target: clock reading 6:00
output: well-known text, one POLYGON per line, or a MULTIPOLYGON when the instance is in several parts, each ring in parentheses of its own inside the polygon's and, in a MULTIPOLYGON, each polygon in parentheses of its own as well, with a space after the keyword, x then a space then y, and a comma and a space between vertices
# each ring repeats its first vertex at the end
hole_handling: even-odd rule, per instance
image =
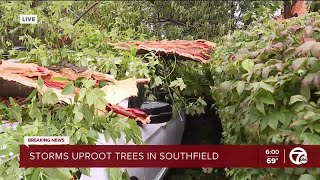
POLYGON ((270 154, 279 154, 279 150, 277 149, 267 149, 265 152, 265 154, 269 155, 270 154))

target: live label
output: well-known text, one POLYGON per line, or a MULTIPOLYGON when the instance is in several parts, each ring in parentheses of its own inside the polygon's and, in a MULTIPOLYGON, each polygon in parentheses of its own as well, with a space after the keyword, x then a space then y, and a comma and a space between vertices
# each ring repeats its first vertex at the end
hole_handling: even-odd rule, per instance
POLYGON ((37 16, 38 15, 20 15, 20 24, 37 24, 38 19, 37 16))

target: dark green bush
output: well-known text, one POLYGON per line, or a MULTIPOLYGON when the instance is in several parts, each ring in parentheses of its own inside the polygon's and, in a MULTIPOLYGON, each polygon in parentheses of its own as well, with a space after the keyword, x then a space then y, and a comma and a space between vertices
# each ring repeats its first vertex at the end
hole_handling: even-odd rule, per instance
MULTIPOLYGON (((210 88, 224 126, 224 144, 320 144, 320 101, 319 97, 320 91, 320 13, 311 13, 297 18, 283 21, 270 20, 250 27, 246 30, 237 31, 230 35, 225 37, 223 42, 218 47, 214 55, 214 60, 211 65, 213 70, 215 85, 210 88)), ((320 176, 320 169, 230 169, 226 172, 234 179, 294 179, 320 176)))

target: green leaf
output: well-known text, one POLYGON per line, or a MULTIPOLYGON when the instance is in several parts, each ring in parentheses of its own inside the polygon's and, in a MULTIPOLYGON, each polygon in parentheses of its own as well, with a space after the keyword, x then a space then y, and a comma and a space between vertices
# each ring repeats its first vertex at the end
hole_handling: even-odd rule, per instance
POLYGON ((279 119, 279 118, 276 113, 272 113, 267 116, 268 120, 268 125, 274 130, 276 130, 278 125, 279 119))
POLYGON ((67 85, 66 85, 62 92, 63 95, 66 95, 73 94, 75 90, 75 86, 74 86, 73 82, 71 82, 67 85))
POLYGON ((133 135, 134 135, 133 140, 135 144, 140 144, 142 143, 141 130, 137 124, 135 120, 131 119, 130 119, 126 122, 130 125, 130 129, 133 135))
POLYGON ((261 113, 265 114, 264 104, 260 101, 257 101, 256 103, 256 107, 261 113))
POLYGON ((128 172, 126 168, 125 170, 122 174, 122 180, 125 180, 130 179, 129 173, 128 172))
POLYGON ((290 126, 293 126, 291 127, 295 126, 299 126, 308 124, 309 123, 305 120, 301 119, 297 120, 294 120, 291 124, 290 126))
POLYGON ((73 113, 74 113, 74 117, 73 122, 76 123, 82 122, 80 121, 82 120, 84 116, 82 112, 81 111, 80 112, 78 108, 74 108, 73 113))
POLYGON ((266 127, 267 125, 273 129, 273 130, 277 130, 278 125, 281 118, 284 118, 284 114, 281 112, 271 112, 269 113, 265 116, 262 118, 260 128, 262 132, 266 127))
POLYGON ((89 88, 95 85, 95 81, 93 80, 83 80, 82 82, 84 87, 87 88, 89 88))
POLYGON ((267 120, 266 116, 262 118, 260 124, 260 131, 262 132, 268 125, 268 118, 267 120))
POLYGON ((48 176, 55 180, 70 179, 71 177, 71 173, 70 173, 68 168, 54 168, 56 169, 50 168, 42 168, 42 169, 45 173, 48 176))
POLYGON ((44 82, 42 78, 40 77, 42 76, 39 76, 37 81, 37 85, 41 93, 43 90, 43 86, 44 82))
POLYGON ((98 132, 94 130, 88 130, 88 132, 87 137, 94 138, 94 139, 98 137, 98 132))
POLYGON ((291 105, 297 102, 307 102, 306 98, 301 95, 295 95, 290 97, 290 101, 289 104, 291 105))
POLYGON ((51 79, 51 80, 56 81, 68 81, 68 78, 64 77, 54 77, 52 78, 51 79))
POLYGON ((303 140, 303 144, 306 145, 316 145, 320 144, 320 136, 315 134, 309 133, 305 133, 300 136, 303 140))
POLYGON ((314 125, 313 128, 316 132, 320 133, 320 123, 318 123, 314 125))
POLYGON ((289 126, 292 120, 293 114, 289 112, 284 112, 286 113, 282 112, 278 112, 280 113, 279 117, 279 121, 286 127, 289 126))
POLYGON ((31 180, 39 180, 40 178, 39 179, 40 175, 40 169, 39 168, 35 168, 32 173, 32 175, 30 179, 31 180))
POLYGON ((67 176, 69 180, 71 177, 71 173, 70 173, 68 168, 57 168, 57 169, 62 175, 63 176, 67 178, 67 176))
POLYGON ((79 168, 80 172, 85 175, 88 176, 90 176, 90 168, 79 168))
POLYGON ((88 144, 88 140, 86 136, 84 135, 82 135, 81 138, 80 138, 83 143, 88 144))
POLYGON ((316 180, 316 179, 313 175, 307 174, 302 174, 301 176, 300 174, 299 180, 316 180))
POLYGON ((263 88, 263 89, 268 91, 272 93, 274 92, 274 87, 269 84, 268 84, 264 82, 259 82, 259 87, 263 88))
POLYGON ((80 129, 76 131, 76 136, 77 140, 79 140, 83 137, 81 136, 86 136, 86 135, 88 132, 88 130, 82 127, 80 129))
POLYGON ((101 89, 95 88, 95 89, 87 91, 87 93, 85 97, 86 97, 86 101, 90 107, 91 106, 94 105, 95 108, 100 109, 105 109, 107 103, 105 98, 103 97, 105 97, 105 93, 101 89))
POLYGON ((19 59, 27 57, 29 55, 25 52, 21 51, 19 52, 18 53, 18 54, 16 58, 17 59, 19 59))
POLYGON ((186 86, 182 78, 176 78, 176 80, 175 80, 170 83, 170 87, 179 87, 181 91, 185 89, 186 87, 186 86))
POLYGON ((320 168, 308 168, 307 171, 309 174, 314 175, 319 175, 320 173, 320 168))
POLYGON ((79 91, 78 97, 78 101, 83 101, 87 92, 87 90, 83 88, 82 87, 79 91))
POLYGON ((65 58, 67 55, 66 49, 62 49, 61 52, 61 57, 65 58))
POLYGON ((294 174, 296 175, 300 175, 306 172, 306 168, 294 168, 294 174))
POLYGON ((307 111, 303 118, 307 120, 308 119, 316 115, 318 115, 312 111, 307 111))
POLYGON ((154 86, 156 87, 162 84, 163 82, 161 78, 157 76, 157 77, 154 78, 154 86))
POLYGON ((224 81, 226 82, 222 82, 219 87, 220 87, 223 92, 227 92, 230 91, 230 90, 232 86, 232 82, 228 81, 224 81))
POLYGON ((258 101, 260 101, 265 104, 274 105, 275 105, 275 102, 271 94, 272 93, 266 92, 262 93, 259 93, 258 98, 257 96, 258 101))
POLYGON ((29 111, 29 115, 32 119, 42 121, 42 116, 41 112, 38 108, 34 107, 29 111))
POLYGON ((285 168, 285 173, 291 175, 293 174, 294 170, 293 168, 285 168))
POLYGON ((317 58, 311 57, 308 58, 308 62, 307 64, 309 68, 308 69, 309 72, 313 72, 314 73, 319 71, 320 69, 320 62, 317 58))
POLYGON ((305 100, 309 100, 311 96, 310 90, 309 86, 302 86, 300 90, 301 95, 302 95, 307 99, 305 100))
POLYGON ((51 90, 47 90, 49 91, 44 92, 42 99, 42 103, 44 104, 53 105, 57 103, 58 103, 58 96, 51 90))
POLYGON ((35 88, 26 99, 26 101, 33 99, 32 98, 36 96, 37 92, 37 91, 35 88))
POLYGON ((6 109, 7 107, 4 103, 0 102, 0 109, 6 109))
POLYGON ((244 13, 243 17, 242 15, 243 20, 247 21, 248 20, 251 18, 251 12, 247 12, 245 13, 244 13))
POLYGON ((245 82, 243 81, 238 81, 237 84, 236 89, 239 95, 242 95, 240 94, 244 91, 245 87, 245 82))
POLYGON ((8 111, 8 115, 12 120, 16 120, 21 123, 22 121, 22 109, 18 104, 14 104, 16 105, 10 106, 11 107, 7 109, 8 111))
POLYGON ((104 137, 106 141, 107 142, 108 142, 111 136, 110 132, 107 130, 106 129, 103 133, 104 137))
POLYGON ((121 168, 110 168, 108 171, 110 179, 113 180, 122 180, 122 173, 120 169, 121 168))
POLYGON ((94 117, 94 113, 93 109, 86 105, 82 105, 82 106, 79 111, 81 111, 85 119, 88 123, 89 124, 91 124, 92 120, 94 117))
POLYGON ((250 59, 245 59, 244 62, 243 60, 241 64, 243 68, 249 72, 254 65, 254 61, 250 59))
POLYGON ((301 58, 299 58, 293 61, 292 65, 292 69, 295 71, 296 71, 301 68, 301 66, 305 63, 307 58, 305 57, 301 58))

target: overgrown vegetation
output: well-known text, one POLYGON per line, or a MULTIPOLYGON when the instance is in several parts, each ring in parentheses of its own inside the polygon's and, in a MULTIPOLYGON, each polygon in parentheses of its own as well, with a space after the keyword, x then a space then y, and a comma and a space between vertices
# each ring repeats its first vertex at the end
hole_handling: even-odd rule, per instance
MULTIPOLYGON (((238 31, 229 36, 225 37, 223 42, 217 48, 212 63, 215 84, 211 90, 221 117, 223 124, 225 144, 320 144, 319 92, 320 50, 319 38, 320 16, 318 12, 310 14, 284 21, 268 21, 251 26, 248 30, 238 31)), ((228 174, 236 179, 298 179, 302 173, 313 175, 313 180, 320 175, 320 168, 315 169, 234 169, 228 170, 228 174)))

